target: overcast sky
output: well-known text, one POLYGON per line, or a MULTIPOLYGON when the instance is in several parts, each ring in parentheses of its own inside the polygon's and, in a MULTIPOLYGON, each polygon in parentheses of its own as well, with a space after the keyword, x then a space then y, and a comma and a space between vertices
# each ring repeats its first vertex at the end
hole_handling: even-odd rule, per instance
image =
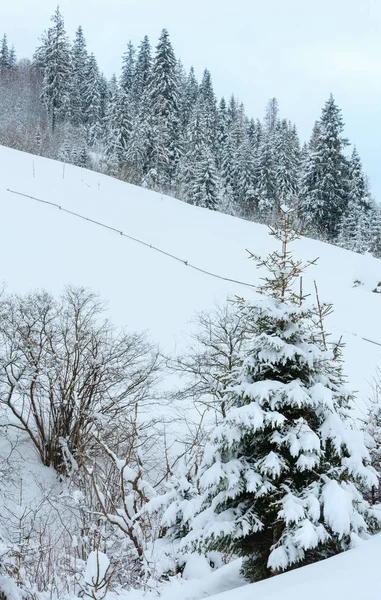
MULTIPOLYGON (((162 28, 168 28, 177 55, 188 69, 193 64, 199 77, 206 66, 211 71, 217 96, 229 96, 232 92, 243 101, 249 116, 262 116, 267 99, 274 96, 279 99, 281 115, 295 121, 303 141, 307 138, 331 90, 343 112, 347 136, 357 145, 376 198, 381 202, 381 0, 61 0, 60 5, 68 32, 72 37, 79 24, 83 27, 90 51, 95 52, 101 69, 109 76, 120 71, 121 56, 129 39, 137 45, 146 33, 155 45, 162 28)), ((49 20, 57 5, 56 0, 15 0, 2 7, 1 26, 15 46, 18 57, 31 56, 40 35, 50 25, 49 20)))

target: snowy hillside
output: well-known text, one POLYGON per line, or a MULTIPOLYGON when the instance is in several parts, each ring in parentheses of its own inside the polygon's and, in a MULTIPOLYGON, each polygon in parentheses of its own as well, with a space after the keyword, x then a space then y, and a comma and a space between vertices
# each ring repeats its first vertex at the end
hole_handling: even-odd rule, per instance
MULTIPOLYGON (((220 279, 193 269, 183 263, 112 231, 26 197, 14 194, 11 190, 50 202, 112 227, 211 273, 250 284, 258 284, 259 274, 245 249, 264 256, 274 245, 266 227, 196 207, 86 170, 0 147, 0 192, 1 214, 0 227, 1 277, 9 292, 24 292, 41 287, 56 294, 68 283, 92 288, 108 303, 108 315, 115 324, 138 330, 148 330, 153 341, 158 342, 167 354, 175 354, 184 347, 195 311, 212 308, 214 303, 230 295, 250 297, 256 292, 250 287, 220 279)), ((381 358, 380 294, 373 292, 381 280, 381 261, 308 239, 302 239, 295 243, 295 254, 303 260, 319 259, 317 266, 310 269, 304 281, 305 291, 313 291, 313 281, 317 280, 321 300, 334 303, 335 313, 329 317, 328 328, 336 340, 343 336, 346 345, 344 356, 351 386, 359 390, 357 405, 360 417, 367 398, 371 394, 370 384, 381 358)), ((196 600, 222 592, 221 600, 245 599, 254 596, 262 600, 279 597, 297 599, 307 596, 332 598, 337 581, 346 579, 345 598, 357 598, 364 581, 370 590, 376 589, 377 566, 381 537, 377 536, 357 549, 320 563, 250 586, 245 586, 236 561, 213 572, 208 564, 187 565, 188 577, 173 579, 162 591, 165 600, 182 597, 186 600, 196 600)), ((23 500, 29 507, 38 502, 34 495, 50 488, 49 498, 60 494, 53 470, 41 466, 36 458, 28 460, 30 454, 25 445, 22 466, 24 479, 30 483, 34 478, 38 485, 28 483, 23 500), (41 491, 36 491, 41 482, 41 491)), ((142 598, 142 591, 125 595, 130 598, 142 598)), ((1 445, 0 453, 5 456, 5 446, 1 445)))
POLYGON ((379 593, 381 589, 379 574, 379 559, 381 548, 381 536, 378 535, 360 547, 316 564, 281 575, 277 577, 244 587, 239 590, 230 591, 214 596, 212 600, 250 600, 254 598, 258 600, 272 600, 280 598, 284 600, 301 600, 306 598, 313 600, 345 598, 345 600, 356 600, 362 597, 379 593))
MULTIPOLYGON (((176 352, 184 343, 184 334, 195 311, 211 308, 214 302, 233 294, 249 297, 254 293, 250 288, 217 279, 193 270, 181 263, 105 229, 26 198, 9 193, 9 189, 50 201, 104 223, 186 260, 192 264, 222 276, 253 284, 259 281, 253 262, 247 259, 246 249, 258 254, 266 254, 273 244, 266 227, 189 205, 171 198, 89 171, 38 157, 0 147, 0 191, 1 213, 0 248, 2 259, 1 278, 11 292, 42 288, 57 293, 68 283, 86 286, 100 293, 109 305, 109 316, 116 324, 150 331, 152 339, 168 352, 176 352)), ((381 324, 379 318, 381 295, 372 292, 381 279, 381 261, 308 239, 303 239, 295 243, 295 253, 305 260, 319 257, 318 265, 310 269, 305 279, 305 288, 312 291, 313 278, 317 280, 321 298, 334 304, 335 312, 328 320, 328 328, 336 339, 342 336, 347 346, 344 353, 351 386, 358 390, 364 399, 370 394, 369 385, 381 356, 381 347, 362 338, 381 343, 381 324)))

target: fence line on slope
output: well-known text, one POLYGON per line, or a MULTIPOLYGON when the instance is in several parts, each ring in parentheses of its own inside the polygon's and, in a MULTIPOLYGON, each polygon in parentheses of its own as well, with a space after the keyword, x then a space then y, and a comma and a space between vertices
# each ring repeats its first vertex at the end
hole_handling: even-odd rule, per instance
MULTIPOLYGON (((258 289, 256 285, 238 280, 222 276, 192 264, 188 261, 146 242, 128 234, 114 227, 65 208, 58 204, 16 191, 8 188, 6 191, 13 194, 24 197, 43 204, 51 206, 75 217, 104 228, 113 232, 123 237, 133 241, 151 249, 179 262, 192 269, 212 277, 254 289, 258 289)), ((340 330, 353 336, 358 337, 364 341, 381 347, 381 343, 364 337, 359 334, 350 331, 340 330)), ((334 328, 339 330, 341 328, 334 328)))
POLYGON ((50 201, 45 200, 13 190, 8 188, 6 191, 35 201, 47 205, 57 208, 61 211, 111 231, 123 237, 133 241, 162 254, 172 259, 177 261, 194 270, 215 278, 251 288, 256 289, 256 285, 220 275, 207 270, 192 264, 187 260, 181 258, 171 253, 128 234, 114 227, 65 208, 58 204, 50 201))

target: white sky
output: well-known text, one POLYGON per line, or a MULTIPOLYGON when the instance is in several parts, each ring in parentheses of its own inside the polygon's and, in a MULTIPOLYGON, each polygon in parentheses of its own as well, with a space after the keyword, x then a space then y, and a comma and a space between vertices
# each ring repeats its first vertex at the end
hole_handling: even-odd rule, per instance
MULTIPOLYGON (((357 146, 371 180, 374 195, 381 201, 381 43, 381 0, 61 0, 60 4, 68 33, 72 36, 79 24, 83 27, 89 49, 96 54, 100 67, 108 76, 120 70, 121 58, 129 38, 136 46, 146 33, 155 46, 162 27, 168 28, 177 55, 187 68, 193 64, 199 77, 205 67, 210 69, 217 95, 229 96, 232 91, 244 102, 248 114, 256 117, 261 115, 269 97, 276 96, 280 102, 281 115, 295 121, 302 139, 307 139, 324 103, 331 90, 343 111, 347 135, 357 146)), ((0 27, 15 45, 18 57, 31 56, 41 32, 50 25, 49 20, 57 5, 56 0, 15 0, 3 6, 0 27)))

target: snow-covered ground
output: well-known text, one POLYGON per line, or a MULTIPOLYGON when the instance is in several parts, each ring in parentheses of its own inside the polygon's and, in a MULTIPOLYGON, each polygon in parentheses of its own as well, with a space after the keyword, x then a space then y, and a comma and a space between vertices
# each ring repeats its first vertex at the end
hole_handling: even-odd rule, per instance
POLYGON ((363 543, 360 547, 321 562, 254 584, 245 586, 240 589, 227 592, 213 596, 213 600, 281 600, 358 600, 369 596, 376 597, 381 593, 381 582, 379 570, 379 566, 381 551, 381 535, 377 535, 372 539, 363 543))
MULTIPOLYGON (((23 292, 41 287, 58 294, 69 283, 88 287, 97 292, 108 302, 110 319, 118 325, 149 331, 152 339, 169 353, 175 353, 183 347, 194 311, 211 308, 215 302, 234 294, 248 298, 254 293, 251 288, 214 278, 108 230, 27 198, 9 193, 9 189, 55 203, 113 227, 216 274, 253 284, 258 283, 259 273, 245 251, 266 255, 274 243, 266 227, 188 205, 176 200, 79 168, 48 160, 0 147, 0 276, 10 292, 23 292)), ((377 364, 381 365, 381 295, 372 291, 381 280, 381 261, 368 256, 361 256, 308 238, 295 242, 295 254, 304 260, 319 258, 318 264, 307 272, 303 289, 312 292, 314 278, 318 284, 321 300, 333 302, 335 311, 328 321, 328 328, 336 339, 342 336, 346 345, 344 357, 351 387, 359 391, 357 403, 360 416, 363 412, 377 364)), ((244 583, 239 575, 239 563, 234 563, 199 579, 175 580, 167 586, 162 598, 194 600, 222 592, 221 600, 245 600, 254 596, 260 600, 270 598, 330 598, 357 598, 365 592, 377 592, 380 587, 377 568, 381 547, 381 537, 377 536, 357 549, 324 562, 257 584, 236 589, 244 583)))
MULTIPOLYGON (((184 334, 195 311, 206 309, 231 293, 249 298, 253 293, 250 288, 219 280, 195 271, 174 260, 112 232, 64 213, 56 209, 7 192, 7 188, 53 202, 114 227, 205 269, 223 276, 256 284, 259 276, 252 261, 248 260, 246 249, 258 254, 266 254, 274 243, 266 227, 189 205, 171 198, 91 172, 57 162, 0 147, 0 251, 2 259, 0 277, 7 285, 9 291, 24 291, 43 287, 57 294, 68 283, 89 287, 99 292, 109 305, 109 316, 116 324, 150 331, 152 338, 166 350, 176 352, 183 344, 184 334)), ((329 318, 328 327, 336 339, 342 335, 347 346, 345 352, 346 368, 352 386, 364 399, 368 396, 376 365, 381 360, 381 347, 362 338, 381 343, 381 295, 371 292, 381 280, 381 261, 308 239, 295 242, 295 253, 305 260, 319 257, 318 266, 309 268, 303 286, 312 292, 313 278, 317 281, 321 298, 334 304, 335 313, 329 318)))

